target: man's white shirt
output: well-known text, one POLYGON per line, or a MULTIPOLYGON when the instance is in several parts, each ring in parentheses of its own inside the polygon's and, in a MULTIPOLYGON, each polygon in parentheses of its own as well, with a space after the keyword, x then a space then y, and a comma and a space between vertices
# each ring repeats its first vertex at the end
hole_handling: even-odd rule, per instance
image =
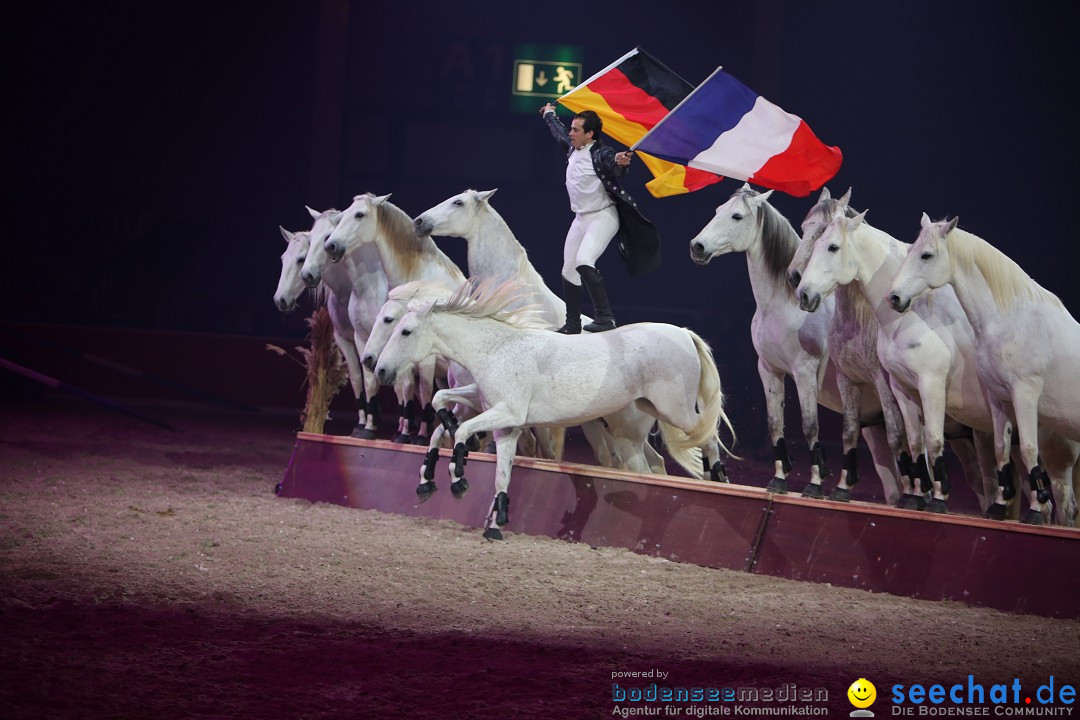
POLYGON ((579 214, 590 213, 614 205, 614 202, 606 192, 600 179, 596 174, 592 163, 591 150, 592 142, 584 147, 573 151, 569 155, 566 173, 566 185, 572 211, 579 214))

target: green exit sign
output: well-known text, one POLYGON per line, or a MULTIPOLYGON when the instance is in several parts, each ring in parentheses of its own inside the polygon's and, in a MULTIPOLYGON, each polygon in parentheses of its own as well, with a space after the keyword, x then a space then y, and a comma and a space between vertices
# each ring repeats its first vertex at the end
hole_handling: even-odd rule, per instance
POLYGON ((557 98, 573 89, 581 79, 581 63, 528 60, 515 60, 513 73, 514 81, 513 94, 536 97, 557 98))
POLYGON ((511 77, 512 109, 524 112, 536 112, 542 103, 558 98, 576 87, 582 80, 582 49, 578 46, 566 46, 527 44, 519 44, 514 47, 513 67, 511 77))

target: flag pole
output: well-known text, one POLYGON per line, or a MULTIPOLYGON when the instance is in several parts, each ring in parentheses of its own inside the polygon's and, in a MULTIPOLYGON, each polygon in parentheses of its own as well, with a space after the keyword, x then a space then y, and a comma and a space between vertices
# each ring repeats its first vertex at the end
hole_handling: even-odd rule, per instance
POLYGON ((651 128, 628 149, 631 151, 635 151, 639 145, 655 131, 684 104, 714 76, 721 71, 723 66, 718 66, 714 71, 670 111, 666 114, 651 128))

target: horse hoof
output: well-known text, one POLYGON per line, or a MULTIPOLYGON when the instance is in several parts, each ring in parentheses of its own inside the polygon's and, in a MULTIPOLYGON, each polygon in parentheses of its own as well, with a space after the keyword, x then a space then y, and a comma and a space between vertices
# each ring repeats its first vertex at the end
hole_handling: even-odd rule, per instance
POLYGON ((731 483, 727 475, 727 474, 725 465, 721 462, 717 461, 710 469, 710 478, 713 482, 722 483, 731 483))
POLYGON ((479 452, 481 448, 481 440, 475 435, 471 435, 468 439, 465 444, 467 449, 471 452, 479 452))
POLYGON ((496 445, 493 441, 487 444, 484 449, 484 452, 491 454, 496 454, 497 450, 496 445))
POLYGON ((413 440, 413 444, 423 446, 428 446, 431 437, 417 434, 413 440))
POLYGON ((1021 519, 1021 523, 1032 525, 1044 525, 1044 519, 1041 512, 1030 508, 1025 515, 1021 519))
POLYGON ((501 532, 498 528, 486 528, 483 534, 483 538, 490 540, 503 540, 504 538, 501 532))
POLYGON ((358 426, 351 431, 351 436, 358 439, 366 439, 371 440, 376 438, 376 433, 362 426, 358 426))
POLYGON ((835 487, 830 493, 830 499, 839 502, 851 502, 851 491, 847 488, 835 487))
POLYGON ((821 485, 810 483, 804 489, 801 494, 802 498, 821 499, 824 497, 821 485))
POLYGON ((777 494, 786 494, 788 491, 788 485, 786 479, 774 477, 767 486, 767 491, 777 494))
POLYGON ((411 437, 407 434, 402 433, 398 433, 393 437, 392 442, 404 444, 411 444, 411 437))
POLYGON ((416 488, 416 492, 421 502, 428 500, 437 490, 437 485, 432 481, 420 483, 416 488))
POLYGON ((900 498, 897 503, 896 507, 902 509, 917 510, 921 510, 920 502, 925 503, 921 498, 912 494, 903 494, 900 498))
POLYGON ((462 477, 451 484, 450 488, 452 494, 455 499, 460 499, 465 493, 470 488, 466 478, 462 477))
POLYGON ((1005 504, 993 503, 986 509, 985 516, 987 519, 1002 520, 1006 519, 1007 507, 1005 504))
POLYGON ((275 486, 274 491, 275 495, 280 496, 283 489, 282 483, 278 482, 275 486))
POLYGON ((940 514, 948 514, 946 501, 941 499, 933 498, 929 503, 926 508, 929 512, 940 514))

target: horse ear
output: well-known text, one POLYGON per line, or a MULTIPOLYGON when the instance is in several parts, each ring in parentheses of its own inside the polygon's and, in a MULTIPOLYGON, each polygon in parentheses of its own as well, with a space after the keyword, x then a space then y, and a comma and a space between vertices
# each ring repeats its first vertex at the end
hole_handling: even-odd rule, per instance
POLYGON ((305 205, 305 209, 309 212, 309 215, 314 219, 318 219, 320 213, 309 206, 305 205))
POLYGON ((923 212, 921 219, 921 227, 924 229, 930 226, 932 222, 926 212, 923 212))
POLYGON ((486 202, 499 188, 494 188, 487 191, 478 191, 477 194, 478 199, 486 202))
POLYGON ((371 202, 376 205, 381 205, 385 202, 390 198, 391 194, 385 194, 387 195, 372 197, 371 202))
POLYGON ((759 203, 766 201, 770 196, 775 191, 771 189, 761 194, 755 199, 759 203))
POLYGON ((282 235, 287 243, 291 242, 295 234, 287 230, 283 227, 279 225, 279 229, 282 235))
POLYGON ((823 187, 821 193, 817 202, 820 203, 825 201, 831 199, 831 194, 827 187, 823 187))
POLYGON ((744 181, 744 183, 741 189, 744 190, 751 190, 752 188, 749 184, 749 183, 744 181))
POLYGON ((868 210, 864 210, 863 212, 858 214, 850 219, 848 227, 851 230, 858 228, 864 220, 868 210))
POLYGON ((839 200, 840 205, 850 205, 850 203, 852 192, 852 188, 849 186, 848 190, 845 193, 839 200))
POLYGON ((950 233, 957 227, 958 221, 958 217, 954 217, 947 226, 944 231, 943 236, 947 236, 950 233))

